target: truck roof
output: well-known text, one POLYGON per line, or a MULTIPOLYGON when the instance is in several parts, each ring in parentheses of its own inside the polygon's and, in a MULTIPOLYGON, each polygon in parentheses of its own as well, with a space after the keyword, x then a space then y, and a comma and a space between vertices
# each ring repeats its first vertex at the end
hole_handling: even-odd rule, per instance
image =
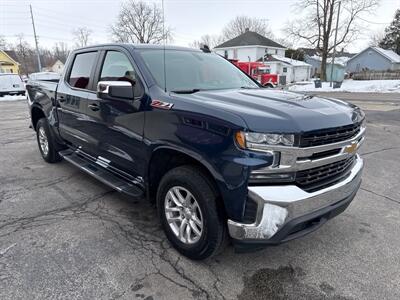
POLYGON ((175 50, 196 51, 202 52, 200 51, 202 50, 192 48, 179 46, 167 45, 145 44, 144 44, 122 43, 104 43, 106 44, 101 44, 90 46, 79 48, 73 51, 77 51, 89 49, 93 49, 105 47, 119 46, 128 49, 158 49, 175 50))

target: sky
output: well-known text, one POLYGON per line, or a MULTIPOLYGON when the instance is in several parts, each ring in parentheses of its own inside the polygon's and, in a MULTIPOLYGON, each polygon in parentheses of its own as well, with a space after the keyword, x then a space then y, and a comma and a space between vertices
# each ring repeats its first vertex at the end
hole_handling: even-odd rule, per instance
MULTIPOLYGON (((72 31, 78 27, 86 27, 92 30, 92 43, 101 43, 111 41, 109 26, 116 21, 121 4, 124 0, 0 0, 0 35, 4 36, 8 42, 14 42, 16 35, 23 33, 26 40, 33 45, 34 41, 29 7, 31 3, 40 46, 51 48, 57 42, 65 42, 72 46, 74 43, 72 31)), ((166 24, 172 28, 174 33, 172 44, 187 46, 205 34, 219 34, 224 26, 237 15, 246 15, 252 17, 264 19, 268 22, 275 36, 285 38, 285 34, 282 30, 287 22, 302 14, 292 6, 299 0, 164 0, 166 24)), ((380 6, 371 17, 366 18, 365 29, 366 34, 345 49, 356 53, 369 45, 368 33, 383 30, 393 19, 395 10, 400 8, 400 0, 381 0, 380 6)), ((154 2, 161 5, 161 0, 149 0, 145 2, 154 2)))

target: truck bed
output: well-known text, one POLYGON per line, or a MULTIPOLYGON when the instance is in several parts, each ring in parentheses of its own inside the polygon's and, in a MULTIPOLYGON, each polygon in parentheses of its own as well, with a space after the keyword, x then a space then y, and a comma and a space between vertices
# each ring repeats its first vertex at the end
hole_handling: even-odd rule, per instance
POLYGON ((49 80, 29 80, 27 84, 26 83, 26 88, 28 99, 35 99, 35 101, 40 103, 43 105, 44 103, 49 101, 52 102, 51 99, 56 99, 56 94, 59 80, 53 79, 49 80))

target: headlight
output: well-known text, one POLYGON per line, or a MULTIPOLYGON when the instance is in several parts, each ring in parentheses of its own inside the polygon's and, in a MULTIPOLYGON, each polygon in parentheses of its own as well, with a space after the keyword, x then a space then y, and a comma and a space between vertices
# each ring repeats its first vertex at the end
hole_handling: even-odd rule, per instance
POLYGON ((269 150, 269 146, 281 145, 286 146, 293 146, 295 138, 293 134, 276 134, 264 133, 242 132, 240 131, 235 134, 235 138, 237 143, 242 149, 259 150, 263 151, 265 150, 269 150))

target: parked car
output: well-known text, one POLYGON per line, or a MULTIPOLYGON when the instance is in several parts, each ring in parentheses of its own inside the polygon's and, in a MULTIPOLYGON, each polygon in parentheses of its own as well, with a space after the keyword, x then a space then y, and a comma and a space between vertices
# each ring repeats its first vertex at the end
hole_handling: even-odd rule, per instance
POLYGON ((20 76, 18 74, 10 73, 0 73, 0 97, 6 95, 25 95, 25 87, 20 76))
POLYGON ((53 164, 62 158, 120 192, 155 202, 163 229, 171 244, 184 255, 192 259, 203 259, 220 252, 229 236, 237 248, 244 249, 285 242, 302 236, 318 228, 331 218, 344 211, 354 198, 360 185, 363 161, 356 152, 364 140, 364 114, 357 106, 336 100, 266 89, 245 73, 220 56, 210 52, 178 47, 147 45, 110 44, 84 48, 73 51, 67 60, 65 71, 59 82, 43 81, 28 83, 27 88, 32 126, 36 132, 40 153, 45 161, 53 164))

